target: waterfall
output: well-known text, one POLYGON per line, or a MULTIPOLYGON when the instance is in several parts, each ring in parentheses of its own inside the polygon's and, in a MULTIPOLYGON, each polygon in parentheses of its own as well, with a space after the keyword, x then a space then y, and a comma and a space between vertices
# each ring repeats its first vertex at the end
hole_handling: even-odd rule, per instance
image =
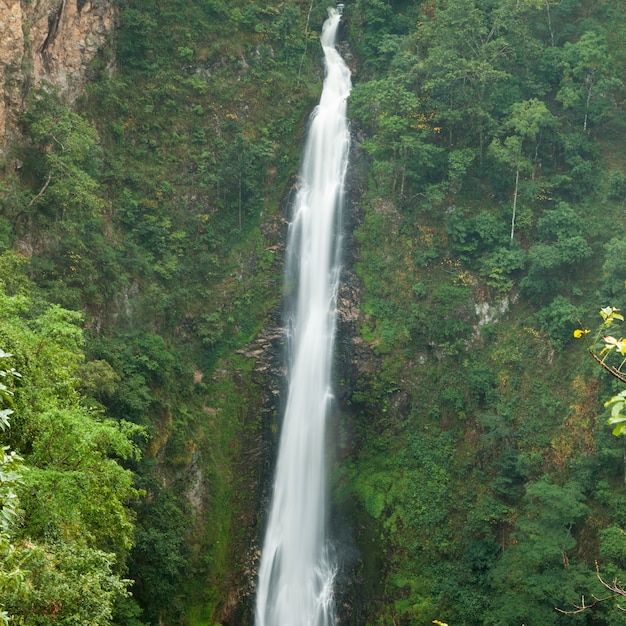
POLYGON ((334 623, 333 587, 336 565, 329 548, 326 527, 326 504, 327 496, 325 446, 327 413, 332 396, 331 369, 335 330, 335 313, 340 270, 339 264, 341 204, 350 142, 346 114, 346 101, 351 88, 350 72, 334 46, 341 15, 331 7, 321 35, 326 71, 320 102, 312 114, 300 172, 300 181, 287 241, 286 290, 296 285, 297 295, 288 319, 288 394, 280 439, 272 500, 260 563, 256 605, 256 626, 329 626, 334 623))

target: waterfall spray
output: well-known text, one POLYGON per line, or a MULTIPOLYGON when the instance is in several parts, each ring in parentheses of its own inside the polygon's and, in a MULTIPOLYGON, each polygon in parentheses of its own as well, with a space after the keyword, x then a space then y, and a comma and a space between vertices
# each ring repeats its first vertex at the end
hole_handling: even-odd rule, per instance
POLYGON ((350 71, 334 47, 341 15, 331 7, 321 35, 326 71, 320 102, 312 114, 300 172, 300 182, 288 235, 286 281, 297 285, 297 298, 288 319, 289 352, 288 363, 288 394, 280 439, 272 500, 260 564, 256 606, 256 626, 331 626, 334 622, 333 588, 336 566, 329 549, 326 525, 327 486, 325 460, 326 419, 332 395, 331 370, 335 330, 335 313, 340 270, 339 261, 341 208, 350 139, 346 116, 346 101, 351 88, 350 71))

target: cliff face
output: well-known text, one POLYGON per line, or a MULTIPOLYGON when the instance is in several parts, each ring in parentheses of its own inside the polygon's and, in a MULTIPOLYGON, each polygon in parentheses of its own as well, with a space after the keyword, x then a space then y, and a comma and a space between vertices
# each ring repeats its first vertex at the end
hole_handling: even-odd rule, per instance
POLYGON ((82 88, 87 66, 102 45, 113 28, 115 12, 110 0, 5 0, 0 0, 0 151, 11 134, 23 101, 30 88, 45 82, 58 86, 63 94, 71 100, 75 98, 82 88))

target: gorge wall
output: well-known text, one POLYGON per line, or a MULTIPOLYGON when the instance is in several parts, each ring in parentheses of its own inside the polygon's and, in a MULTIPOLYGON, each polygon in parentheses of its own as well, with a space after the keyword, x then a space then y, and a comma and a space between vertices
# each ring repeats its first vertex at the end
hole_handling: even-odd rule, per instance
POLYGON ((14 131, 15 123, 25 97, 30 89, 45 82, 57 86, 65 97, 72 101, 78 94, 84 83, 87 66, 105 42, 114 25, 115 11, 112 3, 107 0, 75 0, 37 0, 33 2, 22 0, 0 0, 0 151, 4 148, 14 131))

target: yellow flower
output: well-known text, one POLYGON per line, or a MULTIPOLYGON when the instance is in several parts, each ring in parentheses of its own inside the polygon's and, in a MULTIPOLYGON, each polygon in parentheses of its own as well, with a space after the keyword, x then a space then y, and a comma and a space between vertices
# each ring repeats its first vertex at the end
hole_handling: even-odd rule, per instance
POLYGON ((574 329, 573 335, 575 338, 579 338, 587 334, 592 331, 588 330, 576 329, 575 331, 574 329))

